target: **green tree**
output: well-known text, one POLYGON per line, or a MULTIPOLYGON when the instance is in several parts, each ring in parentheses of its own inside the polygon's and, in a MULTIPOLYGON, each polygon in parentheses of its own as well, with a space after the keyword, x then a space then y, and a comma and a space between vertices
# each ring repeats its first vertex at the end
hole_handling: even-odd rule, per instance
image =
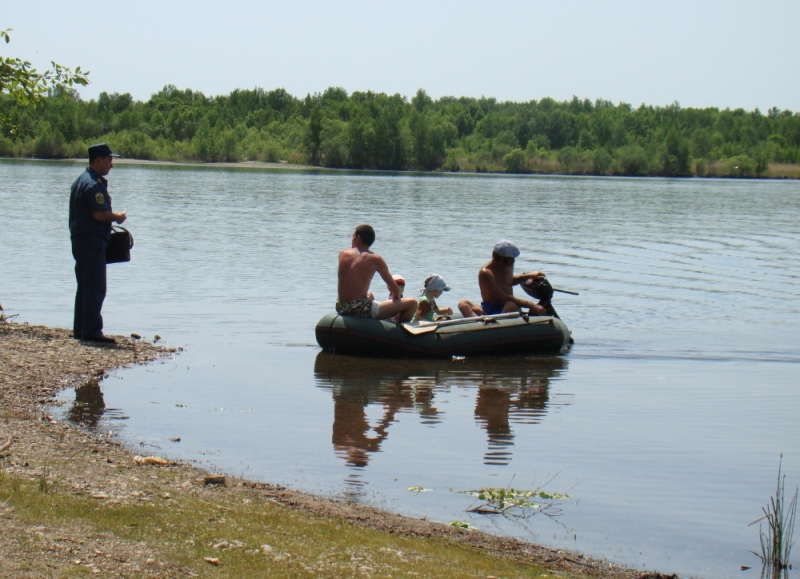
POLYGON ((675 129, 671 129, 667 134, 664 152, 662 154, 662 174, 666 176, 688 176, 690 173, 690 162, 689 147, 675 129))
POLYGON ((145 101, 136 101, 129 94, 101 93, 96 100, 82 101, 74 90, 48 91, 35 108, 18 102, 8 91, 0 92, 0 113, 13 120, 14 132, 0 132, 0 154, 7 156, 72 156, 89 142, 107 140, 131 158, 212 161, 250 159, 320 164, 345 168, 501 171, 519 169, 520 149, 528 156, 525 170, 540 173, 650 175, 755 176, 792 172, 794 168, 771 170, 775 164, 800 164, 800 114, 773 108, 766 114, 755 111, 681 108, 677 103, 664 107, 628 105, 574 98, 562 103, 549 98, 527 102, 498 102, 493 98, 443 97, 434 101, 422 88, 411 98, 368 91, 350 94, 337 86, 298 100, 283 89, 235 90, 228 95, 209 97, 199 92, 168 85, 145 101))
POLYGON ((319 164, 320 156, 321 133, 323 126, 323 119, 322 112, 319 106, 315 105, 310 112, 306 135, 305 137, 306 149, 310 159, 313 164, 319 164))
POLYGON ((431 107, 433 103, 432 99, 429 97, 424 89, 420 88, 412 99, 412 104, 418 112, 422 112, 426 109, 431 107))
POLYGON ((324 119, 322 122, 320 152, 322 164, 328 167, 345 167, 348 163, 349 150, 348 135, 348 125, 346 122, 334 119, 324 119))
MULTIPOLYGON (((43 101, 48 92, 66 94, 75 85, 87 86, 88 82, 87 76, 89 72, 83 72, 78 66, 74 71, 51 61, 52 68, 41 73, 34 69, 29 61, 24 61, 18 58, 0 56, 0 93, 6 93, 12 96, 19 105, 35 107, 43 101)), ((11 29, 0 30, 0 37, 8 44, 10 40, 11 29)), ((10 118, 4 113, 0 113, 0 121, 7 125, 12 124, 10 118)), ((15 127, 10 127, 12 133, 15 127)))

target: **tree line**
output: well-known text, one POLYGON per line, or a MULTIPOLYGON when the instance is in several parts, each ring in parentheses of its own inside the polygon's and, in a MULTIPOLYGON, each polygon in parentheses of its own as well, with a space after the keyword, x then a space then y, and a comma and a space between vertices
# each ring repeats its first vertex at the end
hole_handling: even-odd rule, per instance
POLYGON ((235 90, 228 95, 211 97, 192 90, 180 90, 170 84, 144 102, 134 100, 130 94, 101 93, 97 99, 85 101, 70 87, 56 87, 34 108, 24 106, 8 94, 0 94, 0 156, 50 158, 85 157, 88 144, 105 140, 125 157, 140 159, 207 162, 256 160, 358 169, 660 176, 800 176, 800 113, 772 108, 768 112, 707 108, 683 108, 677 103, 663 107, 574 99, 561 102, 548 98, 526 102, 498 102, 495 98, 443 97, 435 101, 421 88, 410 100, 398 94, 347 91, 335 87, 298 99, 283 89, 235 90))

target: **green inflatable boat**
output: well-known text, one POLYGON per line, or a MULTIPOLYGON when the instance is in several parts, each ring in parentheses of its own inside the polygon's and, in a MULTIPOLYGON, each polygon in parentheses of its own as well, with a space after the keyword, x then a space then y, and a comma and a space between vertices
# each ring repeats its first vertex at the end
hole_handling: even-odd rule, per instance
POLYGON ((530 316, 518 313, 501 314, 474 318, 458 318, 436 322, 424 322, 415 325, 401 324, 355 316, 343 316, 333 313, 323 317, 316 326, 316 338, 319 345, 327 352, 377 357, 436 357, 527 354, 532 353, 565 353, 572 342, 571 333, 564 322, 553 316, 530 316))

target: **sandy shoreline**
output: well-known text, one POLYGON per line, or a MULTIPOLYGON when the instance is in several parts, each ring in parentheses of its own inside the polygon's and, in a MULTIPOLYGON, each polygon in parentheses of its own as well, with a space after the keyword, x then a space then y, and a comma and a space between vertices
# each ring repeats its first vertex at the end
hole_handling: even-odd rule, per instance
MULTIPOLYGON (((432 537, 446 539, 493 555, 541 565, 558 574, 632 578, 655 577, 659 575, 622 568, 575 554, 384 512, 373 508, 320 498, 277 486, 228 478, 225 486, 204 485, 207 472, 184 463, 171 463, 166 466, 137 463, 135 453, 110 437, 94 434, 71 424, 56 421, 46 413, 56 394, 64 389, 78 386, 99 388, 97 384, 111 369, 150 362, 179 352, 152 343, 119 337, 117 346, 101 346, 75 341, 66 330, 0 321, 0 476, 56 481, 61 492, 94 499, 105 504, 126 505, 149 504, 162 498, 190 495, 220 502, 228 495, 247 496, 247 501, 272 503, 320 517, 342 520, 363 527, 408 537, 432 537), (169 468, 169 477, 161 476, 169 468)), ((76 561, 102 560, 102 571, 110 576, 192 576, 192 572, 160 560, 157 549, 103 534, 85 537, 68 549, 56 549, 60 537, 81 535, 80 528, 32 527, 15 517, 15 511, 0 501, 0 560, 15 563, 0 570, 0 577, 46 577, 76 566, 76 561), (40 566, 43 556, 47 558, 47 568, 40 566)), ((160 500, 165 509, 177 501, 160 500)))
MULTIPOLYGON (((197 162, 136 159, 120 157, 113 160, 116 165, 168 166, 194 168, 230 168, 301 171, 305 172, 336 173, 361 172, 417 174, 463 176, 526 177, 584 177, 607 178, 640 178, 621 176, 600 176, 580 174, 545 173, 467 172, 454 172, 439 170, 430 171, 410 170, 344 169, 310 165, 291 164, 287 162, 244 161, 228 162, 197 162)), ((766 180, 800 180, 800 165, 771 163, 769 169, 760 177, 705 177, 699 176, 683 177, 679 179, 695 179, 766 180)), ((52 159, 40 159, 24 157, 1 157, 7 160, 45 162, 66 162, 86 165, 88 161, 84 158, 52 159)), ((670 177, 653 176, 647 178, 666 179, 670 177)))
MULTIPOLYGON (((240 161, 241 162, 215 162, 211 163, 168 161, 158 160, 128 159, 120 157, 114 159, 114 163, 118 165, 126 164, 137 165, 159 165, 185 167, 230 167, 247 168, 270 169, 300 170, 309 171, 322 171, 331 170, 321 167, 292 164, 284 162, 240 161)), ((70 161, 86 163, 86 159, 69 159, 70 161)))

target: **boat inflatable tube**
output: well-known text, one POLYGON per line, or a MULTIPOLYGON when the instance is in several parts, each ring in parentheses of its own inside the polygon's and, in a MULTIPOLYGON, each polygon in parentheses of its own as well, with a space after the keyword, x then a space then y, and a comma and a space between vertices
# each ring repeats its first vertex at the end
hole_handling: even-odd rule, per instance
POLYGON ((553 316, 529 316, 516 313, 470 318, 460 318, 438 322, 424 322, 417 325, 403 324, 356 316, 344 316, 332 313, 323 317, 316 326, 316 339, 322 349, 329 352, 374 357, 408 357, 427 358, 487 355, 509 355, 539 353, 565 353, 572 342, 571 333, 563 321, 553 316))

